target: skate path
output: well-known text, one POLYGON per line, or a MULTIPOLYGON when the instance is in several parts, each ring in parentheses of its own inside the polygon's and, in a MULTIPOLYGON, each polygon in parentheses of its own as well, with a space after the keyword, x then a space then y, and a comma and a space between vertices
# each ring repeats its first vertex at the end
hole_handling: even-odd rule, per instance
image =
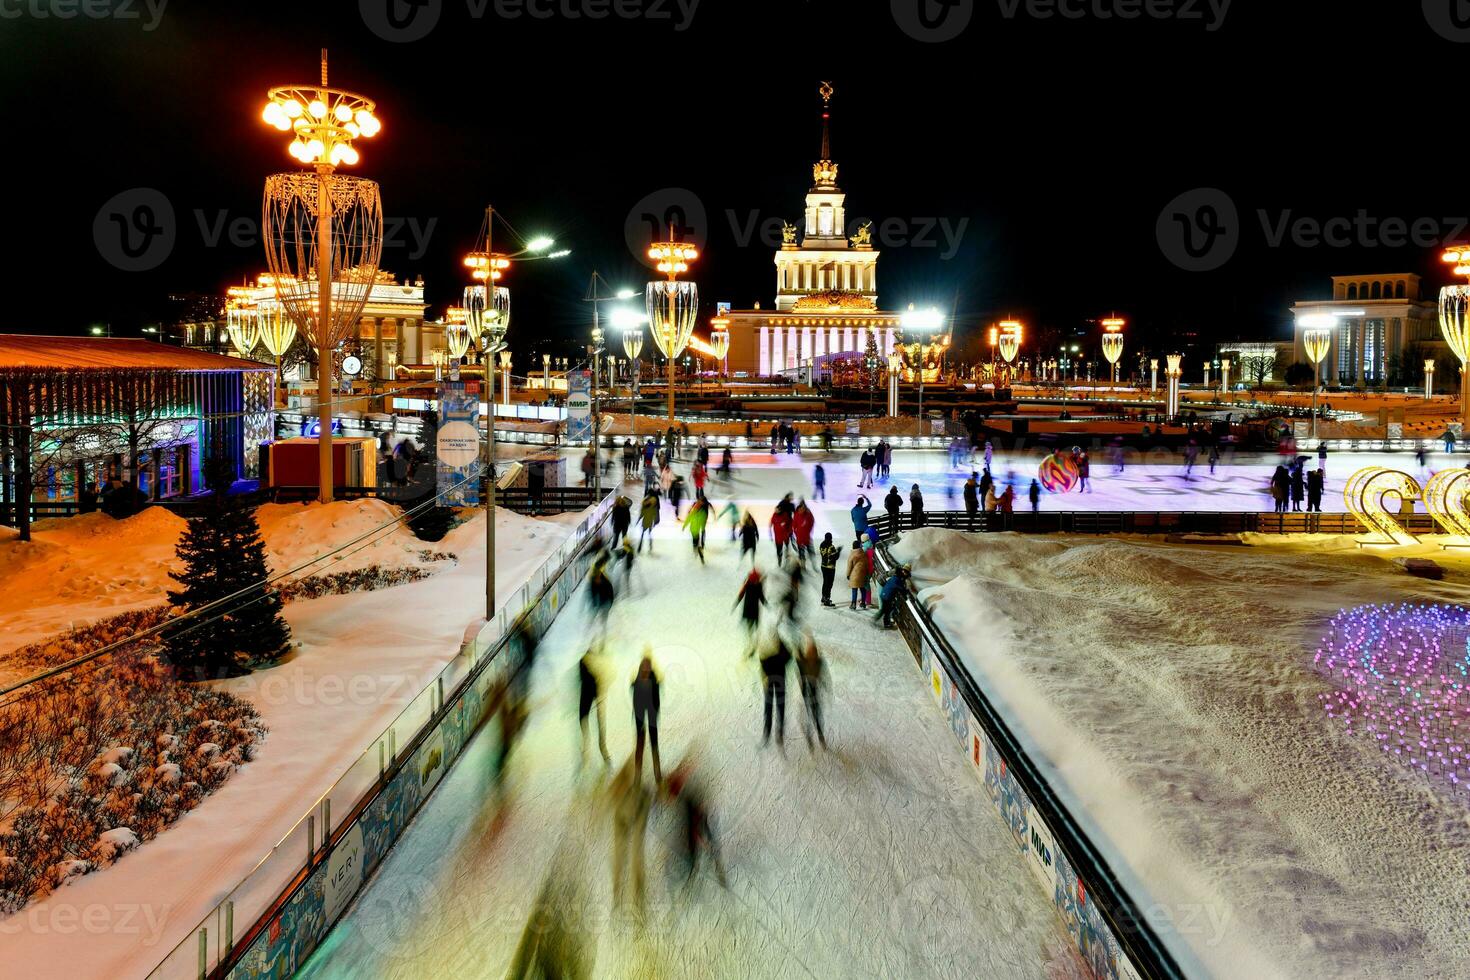
MULTIPOLYGON (((575 709, 576 662, 595 633, 582 589, 543 640, 531 684, 532 715, 509 766, 504 807, 490 775, 497 726, 486 725, 301 976, 316 978, 504 977, 538 895, 547 890, 569 932, 577 937, 586 975, 602 977, 1082 977, 1082 970, 1054 913, 933 702, 898 635, 875 630, 867 614, 819 607, 820 573, 807 576, 800 618, 812 627, 827 658, 830 682, 824 708, 830 753, 809 750, 800 730, 803 711, 794 682, 788 692, 785 751, 760 745, 761 703, 756 663, 742 656, 746 641, 732 606, 743 572, 726 525, 710 525, 707 566, 702 567, 666 507, 657 535, 657 556, 640 555, 630 590, 621 580, 607 633, 609 745, 616 769, 632 753, 633 731, 628 685, 646 642, 662 675, 661 750, 665 772, 696 750, 713 805, 730 883, 723 891, 707 867, 686 884, 677 865, 678 838, 672 807, 655 805, 648 825, 646 900, 611 908, 611 810, 593 734, 583 768, 575 709)), ((765 528, 773 501, 794 473, 743 474, 737 486, 765 528)), ((846 555, 849 528, 835 498, 831 512, 818 511, 817 539, 830 524, 846 555)), ((773 601, 784 590, 784 576, 767 575, 773 601)), ((775 555, 767 538, 758 557, 771 571, 775 555)))

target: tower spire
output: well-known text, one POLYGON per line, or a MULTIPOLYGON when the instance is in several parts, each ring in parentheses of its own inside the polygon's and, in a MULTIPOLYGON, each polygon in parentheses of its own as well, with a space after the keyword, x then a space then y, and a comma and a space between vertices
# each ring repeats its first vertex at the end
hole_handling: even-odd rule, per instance
POLYGON ((822 122, 821 154, 819 160, 813 169, 815 185, 820 188, 835 188, 838 169, 836 164, 831 160, 829 123, 830 117, 830 102, 835 90, 830 81, 823 80, 819 86, 819 94, 822 100, 821 118, 822 122))

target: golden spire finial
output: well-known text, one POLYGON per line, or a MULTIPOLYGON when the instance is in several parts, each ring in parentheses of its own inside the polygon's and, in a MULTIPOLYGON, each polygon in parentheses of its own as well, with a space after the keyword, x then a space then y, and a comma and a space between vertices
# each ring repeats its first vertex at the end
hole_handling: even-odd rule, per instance
POLYGON ((823 102, 821 114, 822 124, 821 154, 818 163, 813 166, 814 180, 818 187, 834 187, 837 176, 837 166, 831 159, 829 127, 830 111, 830 102, 835 89, 830 81, 822 80, 819 86, 819 94, 823 102))
POLYGON ((825 104, 829 103, 834 93, 834 87, 830 81, 822 80, 819 86, 819 94, 825 104))

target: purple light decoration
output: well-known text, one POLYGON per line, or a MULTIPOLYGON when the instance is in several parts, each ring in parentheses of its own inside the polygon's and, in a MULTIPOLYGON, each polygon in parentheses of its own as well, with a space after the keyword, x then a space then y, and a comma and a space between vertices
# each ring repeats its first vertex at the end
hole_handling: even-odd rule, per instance
POLYGON ((1384 753, 1417 770, 1442 778, 1459 790, 1470 781, 1470 752, 1466 746, 1470 715, 1470 613, 1464 607, 1409 603, 1361 606, 1342 610, 1331 620, 1313 660, 1317 670, 1332 681, 1337 689, 1318 696, 1329 718, 1376 741, 1384 753))

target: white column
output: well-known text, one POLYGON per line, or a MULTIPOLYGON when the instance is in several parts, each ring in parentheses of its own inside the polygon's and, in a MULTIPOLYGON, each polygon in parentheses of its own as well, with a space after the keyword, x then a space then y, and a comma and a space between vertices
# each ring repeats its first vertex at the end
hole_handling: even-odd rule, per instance
POLYGON ((770 328, 762 326, 759 333, 759 374, 764 375, 770 375, 770 328))
POLYGON ((853 350, 852 331, 851 327, 843 327, 841 331, 842 341, 840 350, 847 352, 853 350))
POLYGON ((885 357, 892 353, 895 345, 895 330, 889 327, 885 332, 885 340, 882 353, 885 357))
POLYGON ((814 355, 820 357, 828 353, 827 342, 827 332, 818 326, 814 331, 814 355))
POLYGON ((828 352, 833 353, 840 352, 840 334, 838 328, 832 326, 829 330, 829 335, 828 352))
POLYGON ((797 367, 798 350, 798 342, 797 328, 793 326, 788 329, 786 341, 786 361, 785 366, 789 368, 797 367))

